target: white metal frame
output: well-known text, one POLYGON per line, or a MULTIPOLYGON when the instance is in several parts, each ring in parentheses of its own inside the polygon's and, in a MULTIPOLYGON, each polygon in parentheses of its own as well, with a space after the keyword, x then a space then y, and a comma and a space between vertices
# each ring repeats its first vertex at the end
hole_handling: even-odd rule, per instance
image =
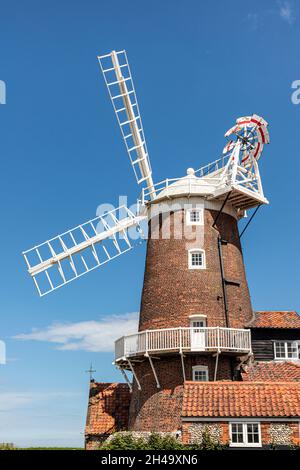
MULTIPOLYGON (((196 365, 192 367, 192 380, 195 381, 199 381, 195 378, 195 374, 197 371, 201 372, 205 372, 206 378, 206 380, 205 381, 209 381, 209 379, 208 366, 202 365, 196 365)), ((204 382, 204 381, 202 381, 200 382, 204 382)))
POLYGON ((141 116, 126 52, 127 51, 123 50, 118 52, 112 51, 111 53, 98 57, 99 62, 109 94, 117 119, 136 179, 139 184, 145 182, 149 190, 150 199, 156 195, 152 178, 152 173, 147 146, 145 138, 141 116))
POLYGON ((141 390, 141 386, 138 378, 136 374, 134 369, 133 364, 130 360, 129 358, 127 361, 129 365, 131 371, 135 379, 137 384, 138 390, 141 390))
POLYGON ((199 226, 204 225, 204 209, 202 208, 191 208, 186 210, 186 225, 189 226, 199 226), (199 214, 199 221, 191 221, 191 213, 193 213, 194 212, 198 212, 199 214))
POLYGON ((201 270, 206 269, 206 259, 205 250, 200 248, 194 248, 188 250, 188 268, 191 270, 201 270), (197 253, 201 253, 202 255, 202 264, 200 265, 193 265, 192 260, 192 255, 197 253))
MULTIPOLYGON (((195 171, 196 178, 179 178, 167 179, 155 184, 154 189, 156 193, 156 200, 160 198, 170 186, 176 183, 176 191, 180 192, 180 187, 182 183, 183 193, 187 193, 187 184, 189 188, 188 194, 196 194, 202 191, 202 186, 199 186, 198 179, 201 178, 206 185, 211 187, 210 199, 225 197, 230 191, 234 191, 235 200, 231 195, 231 203, 237 208, 244 210, 259 204, 269 204, 264 195, 258 164, 255 158, 251 158, 246 168, 241 162, 242 156, 240 150, 240 141, 234 145, 231 153, 216 160, 202 167, 195 171)), ((153 186, 143 188, 141 196, 141 204, 146 205, 152 197, 153 191, 153 186)))
POLYGON ((230 421, 229 423, 230 447, 261 447, 262 445, 261 432, 261 423, 258 421, 254 421, 250 420, 252 421, 230 421), (258 426, 258 432, 259 442, 257 443, 248 443, 247 426, 249 424, 257 424, 258 426), (236 443, 232 442, 232 425, 234 424, 238 424, 243 426, 243 443, 236 443))
POLYGON ((207 315, 198 313, 194 314, 189 315, 190 322, 191 321, 195 319, 197 320, 198 319, 202 320, 204 319, 206 323, 207 319, 207 315))
POLYGON ((300 343, 299 341, 295 340, 275 340, 273 344, 274 352, 274 359, 278 361, 299 361, 300 343), (276 343, 284 343, 285 356, 283 357, 278 357, 277 354, 276 347, 276 343), (297 353, 296 351, 297 357, 289 357, 288 354, 288 344, 295 344, 297 347, 297 353))
POLYGON ((207 326, 207 317, 208 316, 199 314, 200 315, 195 314, 190 316, 189 317, 190 323, 190 327, 193 328, 199 328, 195 326, 192 324, 195 322, 203 322, 203 326, 199 327, 202 328, 208 327, 207 326))
POLYGON ((107 212, 49 240, 23 252, 24 258, 29 272, 41 297, 74 280, 128 251, 132 248, 127 229, 138 225, 145 217, 137 216, 124 205, 107 212))
POLYGON ((124 369, 120 367, 118 367, 118 368, 123 376, 129 388, 130 392, 131 394, 132 392, 132 385, 124 369))
POLYGON ((218 349, 215 355, 216 358, 215 363, 214 377, 214 381, 218 380, 217 379, 218 366, 219 362, 219 356, 221 352, 221 351, 222 350, 218 349))
POLYGON ((184 361, 184 354, 181 348, 179 352, 181 359, 182 368, 183 378, 184 383, 186 380, 185 366, 184 361))
POLYGON ((145 355, 148 359, 154 376, 156 383, 157 388, 159 389, 161 388, 159 380, 155 369, 153 361, 151 357, 147 352, 145 355))

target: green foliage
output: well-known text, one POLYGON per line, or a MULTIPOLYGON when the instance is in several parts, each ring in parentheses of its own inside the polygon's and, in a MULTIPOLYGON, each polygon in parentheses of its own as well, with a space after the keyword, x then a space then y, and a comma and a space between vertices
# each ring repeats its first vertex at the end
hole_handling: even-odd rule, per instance
POLYGON ((145 443, 143 439, 135 439, 132 434, 128 433, 124 434, 117 433, 113 435, 113 436, 108 442, 104 442, 99 449, 104 450, 144 450, 144 447, 145 443))
POLYGON ((83 451, 84 450, 83 446, 82 448, 64 447, 29 447, 25 448, 17 448, 17 450, 26 450, 33 451, 38 450, 36 451, 45 450, 49 450, 58 451, 63 450, 63 451, 67 450, 70 451, 79 450, 83 451))
POLYGON ((273 439, 270 445, 270 450, 278 450, 278 446, 273 439))
POLYGON ((290 445, 288 450, 292 450, 294 451, 298 450, 299 452, 300 448, 300 444, 292 444, 290 445))
POLYGON ((152 433, 149 437, 148 441, 146 442, 146 446, 145 450, 181 450, 186 449, 186 446, 183 444, 177 439, 172 435, 169 434, 163 435, 156 433, 152 433))
POLYGON ((180 440, 176 439, 173 435, 169 434, 151 433, 148 438, 144 437, 135 437, 131 432, 123 433, 116 433, 107 441, 100 445, 99 449, 102 450, 191 450, 224 450, 227 446, 213 441, 208 430, 206 428, 203 432, 201 444, 185 445, 180 440))
POLYGON ((156 433, 151 433, 148 439, 142 437, 138 438, 134 437, 131 433, 122 434, 117 432, 111 439, 100 446, 100 450, 177 450, 186 449, 186 447, 172 435, 163 435, 156 433))
POLYGON ((16 450, 16 448, 14 444, 12 443, 0 443, 0 450, 16 450))
POLYGON ((200 445, 199 443, 198 449, 201 450, 224 450, 227 446, 213 440, 209 431, 207 427, 205 427, 202 434, 202 441, 200 445))
POLYGON ((12 443, 0 443, 0 451, 3 450, 30 450, 28 451, 35 450, 55 450, 53 451, 60 450, 84 450, 84 448, 74 448, 68 447, 70 448, 54 447, 27 447, 25 448, 17 447, 12 443))

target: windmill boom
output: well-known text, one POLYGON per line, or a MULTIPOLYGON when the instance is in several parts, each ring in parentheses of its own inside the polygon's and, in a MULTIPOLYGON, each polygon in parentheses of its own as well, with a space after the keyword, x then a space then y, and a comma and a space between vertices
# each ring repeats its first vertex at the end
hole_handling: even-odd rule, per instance
POLYGON ((152 186, 153 190, 153 182, 146 152, 145 151, 141 137, 138 129, 137 122, 127 89, 126 82, 123 77, 121 71, 116 52, 114 50, 112 53, 112 60, 115 68, 120 90, 124 103, 128 117, 128 123, 129 123, 133 138, 136 152, 138 156, 138 160, 141 171, 143 177, 147 183, 147 186, 152 186))
POLYGON ((28 272, 32 277, 41 296, 67 283, 127 251, 132 248, 128 235, 128 231, 131 227, 138 226, 145 217, 134 215, 125 205, 97 217, 33 248, 22 253, 28 268, 28 272), (122 214, 118 218, 117 213, 122 214))
POLYGON ((152 173, 141 119, 138 104, 127 58, 125 51, 117 52, 113 51, 105 56, 99 56, 98 58, 114 109, 135 174, 138 184, 145 182, 152 199, 156 195, 152 178, 152 173), (124 63, 120 65, 119 56, 122 56, 124 63), (109 59, 110 65, 103 64, 109 59))
POLYGON ((139 218, 132 219, 128 218, 128 219, 123 220, 116 226, 90 238, 83 242, 69 249, 66 248, 62 253, 58 254, 53 254, 53 256, 47 260, 27 270, 32 277, 40 272, 44 271, 50 267, 54 264, 59 262, 71 256, 81 252, 87 248, 92 246, 114 235, 119 232, 124 231, 133 226, 139 224, 139 218))

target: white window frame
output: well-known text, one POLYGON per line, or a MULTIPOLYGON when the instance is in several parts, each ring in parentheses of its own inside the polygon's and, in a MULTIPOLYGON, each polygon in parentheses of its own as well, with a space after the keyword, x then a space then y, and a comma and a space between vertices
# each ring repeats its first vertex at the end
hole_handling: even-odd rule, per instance
POLYGON ((230 421, 229 424, 230 446, 231 447, 260 447, 262 446, 261 437, 261 427, 260 422, 254 421, 230 421), (257 443, 248 443, 248 439, 247 426, 249 424, 254 424, 258 425, 258 434, 259 442, 257 443), (241 443, 232 442, 232 426, 233 424, 237 424, 242 425, 243 438, 243 442, 241 443))
POLYGON ((188 265, 189 269, 206 269, 206 261, 205 250, 199 248, 196 248, 188 250, 188 265), (197 266, 192 264, 192 254, 196 254, 194 253, 201 253, 202 255, 202 265, 197 266))
POLYGON ((299 341, 295 340, 276 340, 273 345, 274 349, 274 356, 275 360, 280 361, 299 361, 299 356, 300 346, 299 341), (295 344, 297 348, 297 357, 289 357, 288 354, 288 344, 295 344), (277 356, 276 351, 276 344, 278 343, 284 343, 284 347, 285 355, 284 357, 277 356))
POLYGON ((195 207, 197 208, 191 208, 186 210, 186 225, 190 226, 197 225, 204 225, 204 212, 203 208, 199 208, 195 207), (199 212, 199 221, 191 221, 191 213, 194 212, 199 212))
POLYGON ((192 373, 193 381, 201 382, 205 382, 203 381, 197 381, 195 378, 195 373, 196 371, 205 372, 206 376, 206 382, 209 381, 208 366, 201 365, 197 365, 192 367, 192 373))
POLYGON ((202 314, 194 314, 189 316, 190 323, 190 327, 193 328, 198 328, 193 325, 194 322, 203 322, 203 326, 199 328, 206 328, 207 326, 207 316, 202 314))

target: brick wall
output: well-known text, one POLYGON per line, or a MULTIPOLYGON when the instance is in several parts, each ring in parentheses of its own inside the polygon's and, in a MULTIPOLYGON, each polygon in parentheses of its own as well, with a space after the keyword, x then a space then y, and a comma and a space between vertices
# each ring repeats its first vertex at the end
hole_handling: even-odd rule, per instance
MULTIPOLYGON (((181 416, 183 389, 183 377, 181 359, 178 353, 176 356, 161 357, 159 360, 154 360, 154 365, 162 389, 157 388, 154 376, 147 359, 142 363, 136 363, 135 367, 135 371, 140 382, 142 390, 138 390, 136 383, 134 380, 130 409, 129 429, 145 431, 159 431, 170 432, 175 431, 181 428, 181 416)), ((184 359, 186 378, 188 380, 192 380, 192 367, 195 365, 204 365, 208 366, 209 374, 209 380, 213 380, 215 360, 211 355, 186 355, 184 359)), ((220 380, 231 380, 231 358, 220 355, 219 361, 217 379, 220 380)))
POLYGON ((183 443, 187 444, 194 443, 201 443, 201 436, 204 429, 206 429, 210 434, 213 440, 225 445, 229 443, 229 427, 228 422, 221 422, 194 422, 182 422, 182 439, 183 443))
POLYGON ((264 444, 285 445, 290 445, 295 443, 299 438, 299 422, 278 422, 274 423, 268 422, 261 423, 261 427, 262 443, 264 444))
POLYGON ((96 447, 111 434, 119 430, 127 429, 128 425, 129 408, 131 395, 127 384, 121 383, 101 383, 91 381, 90 386, 88 408, 85 432, 86 448, 91 449, 96 447))
MULTIPOLYGON (((188 270, 188 260, 187 243, 191 242, 190 238, 180 239, 174 239, 174 214, 170 213, 168 222, 171 228, 171 239, 153 239, 149 235, 144 281, 141 305, 139 330, 184 326, 189 326, 189 315, 199 313, 207 315, 208 326, 225 326, 224 306, 217 241, 219 233, 229 243, 222 246, 225 275, 228 279, 240 282, 240 286, 232 285, 227 286, 230 326, 242 328, 252 317, 251 303, 245 273, 236 219, 228 214, 222 214, 219 218, 216 229, 211 227, 218 212, 211 210, 205 210, 204 241, 207 270, 188 270)), ((181 217, 181 224, 185 223, 184 211, 180 211, 175 218, 181 217)), ((196 232, 196 227, 191 227, 191 231, 196 232)), ((160 223, 157 217, 156 224, 160 223)))
MULTIPOLYGON (((263 421, 261 424, 261 434, 262 446, 269 446, 273 444, 280 446, 287 446, 297 444, 299 444, 299 426, 298 422, 268 422, 263 421)), ((182 441, 186 444, 192 443, 194 441, 199 439, 201 442, 201 436, 203 427, 206 427, 211 434, 213 438, 217 436, 222 444, 228 444, 230 439, 229 434, 229 423, 220 421, 221 422, 182 422, 182 441)))

